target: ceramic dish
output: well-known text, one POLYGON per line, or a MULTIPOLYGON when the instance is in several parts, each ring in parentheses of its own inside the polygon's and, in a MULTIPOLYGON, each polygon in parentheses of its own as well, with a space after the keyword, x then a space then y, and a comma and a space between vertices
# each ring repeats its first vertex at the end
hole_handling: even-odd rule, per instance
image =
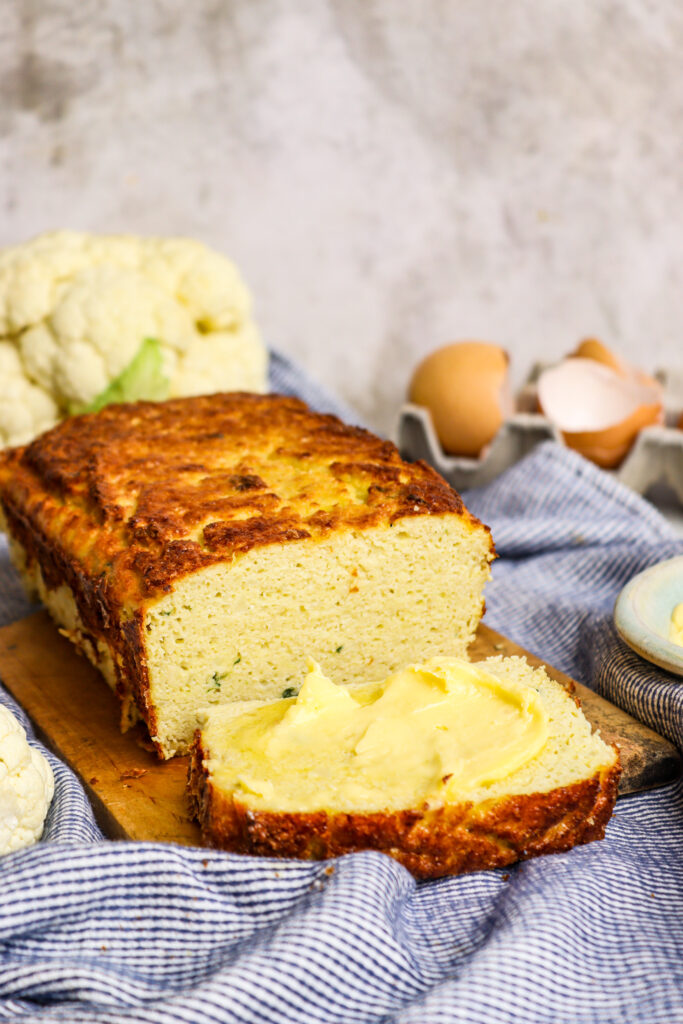
POLYGON ((674 607, 683 601, 683 556, 678 556, 650 567, 637 575, 623 588, 617 599, 614 610, 614 620, 616 628, 623 640, 635 651, 645 659, 679 676, 683 676, 683 647, 668 640, 671 617, 674 607))

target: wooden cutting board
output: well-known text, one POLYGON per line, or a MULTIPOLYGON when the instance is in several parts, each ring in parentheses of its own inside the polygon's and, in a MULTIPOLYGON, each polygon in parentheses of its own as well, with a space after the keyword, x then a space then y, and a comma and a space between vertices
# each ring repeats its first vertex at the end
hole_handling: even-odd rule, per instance
MULTIPOLYGON (((199 827, 188 816, 185 788, 187 757, 161 762, 146 748, 143 733, 135 730, 123 735, 118 730, 118 703, 95 669, 59 633, 43 610, 0 630, 0 679, 31 717, 38 736, 78 774, 92 803, 100 827, 110 838, 171 841, 189 845, 200 845, 199 827)), ((651 788, 675 778, 681 769, 681 760, 675 747, 633 718, 558 671, 545 666, 550 675, 564 685, 575 686, 586 715, 607 741, 620 745, 623 768, 620 794, 651 788)), ((541 661, 499 634, 481 625, 469 653, 476 660, 495 654, 524 654, 532 665, 541 665, 541 661)))

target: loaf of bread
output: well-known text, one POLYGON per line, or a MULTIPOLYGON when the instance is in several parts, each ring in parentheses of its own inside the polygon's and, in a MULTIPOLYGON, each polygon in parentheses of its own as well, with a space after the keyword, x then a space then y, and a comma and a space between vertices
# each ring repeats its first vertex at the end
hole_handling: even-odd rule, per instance
POLYGON ((618 752, 594 733, 571 694, 541 668, 532 669, 523 657, 496 658, 477 663, 439 658, 401 670, 383 683, 349 688, 337 687, 314 666, 297 697, 207 710, 193 746, 189 776, 189 795, 206 844, 226 850, 268 856, 319 859, 371 848, 393 856, 420 879, 501 866, 602 838, 616 798, 620 771, 618 752))
POLYGON ((305 651, 344 684, 381 677, 408 661, 440 655, 463 655, 483 612, 483 589, 494 552, 489 530, 468 513, 459 497, 428 465, 404 463, 393 445, 331 416, 314 413, 298 399, 273 395, 223 394, 162 402, 108 406, 100 412, 66 420, 25 447, 5 450, 0 457, 0 505, 14 560, 28 587, 40 596, 61 629, 91 660, 119 696, 123 729, 142 718, 161 757, 188 751, 201 707, 248 699, 274 699, 293 686, 305 651))

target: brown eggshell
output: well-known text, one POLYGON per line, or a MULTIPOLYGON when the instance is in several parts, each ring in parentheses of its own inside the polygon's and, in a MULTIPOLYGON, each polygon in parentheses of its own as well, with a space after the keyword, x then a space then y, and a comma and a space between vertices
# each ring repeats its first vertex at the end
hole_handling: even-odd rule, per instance
POLYGON ((429 409, 437 436, 445 452, 463 456, 477 457, 496 434, 511 409, 508 382, 508 356, 505 350, 494 344, 478 341, 464 341, 450 344, 434 351, 419 364, 414 373, 409 388, 409 401, 429 409))
POLYGON ((559 429, 566 444, 603 468, 617 467, 630 449, 640 429, 663 420, 662 388, 650 378, 644 379, 633 373, 622 376, 609 367, 590 358, 573 357, 541 374, 538 381, 538 396, 540 409, 559 429))
POLYGON ((609 367, 622 377, 628 373, 626 367, 612 351, 599 340, 595 338, 587 338, 582 340, 575 351, 571 354, 569 358, 588 358, 603 364, 609 367))
POLYGON ((640 430, 661 421, 662 407, 660 403, 641 406, 623 421, 606 430, 578 432, 561 432, 567 446, 579 452, 584 456, 603 468, 615 468, 621 463, 631 448, 640 430))

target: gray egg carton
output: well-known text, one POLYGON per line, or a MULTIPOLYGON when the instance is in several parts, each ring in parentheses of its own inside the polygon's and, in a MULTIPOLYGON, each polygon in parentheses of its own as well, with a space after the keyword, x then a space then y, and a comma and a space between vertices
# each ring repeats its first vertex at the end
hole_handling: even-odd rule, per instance
MULTIPOLYGON (((403 457, 413 461, 421 458, 430 464, 458 491, 485 485, 544 441, 551 440, 563 443, 561 433, 543 414, 523 410, 535 407, 535 380, 540 370, 538 366, 518 396, 516 404, 519 410, 506 420, 481 457, 477 458, 453 456, 444 452, 436 435, 430 413, 426 408, 408 403, 401 407, 397 429, 397 443, 403 457)), ((618 468, 609 472, 633 490, 645 495, 652 487, 664 485, 674 493, 679 502, 683 505, 683 431, 674 426, 683 410, 683 372, 659 371, 657 376, 664 386, 665 425, 647 427, 640 431, 632 448, 618 468)))

